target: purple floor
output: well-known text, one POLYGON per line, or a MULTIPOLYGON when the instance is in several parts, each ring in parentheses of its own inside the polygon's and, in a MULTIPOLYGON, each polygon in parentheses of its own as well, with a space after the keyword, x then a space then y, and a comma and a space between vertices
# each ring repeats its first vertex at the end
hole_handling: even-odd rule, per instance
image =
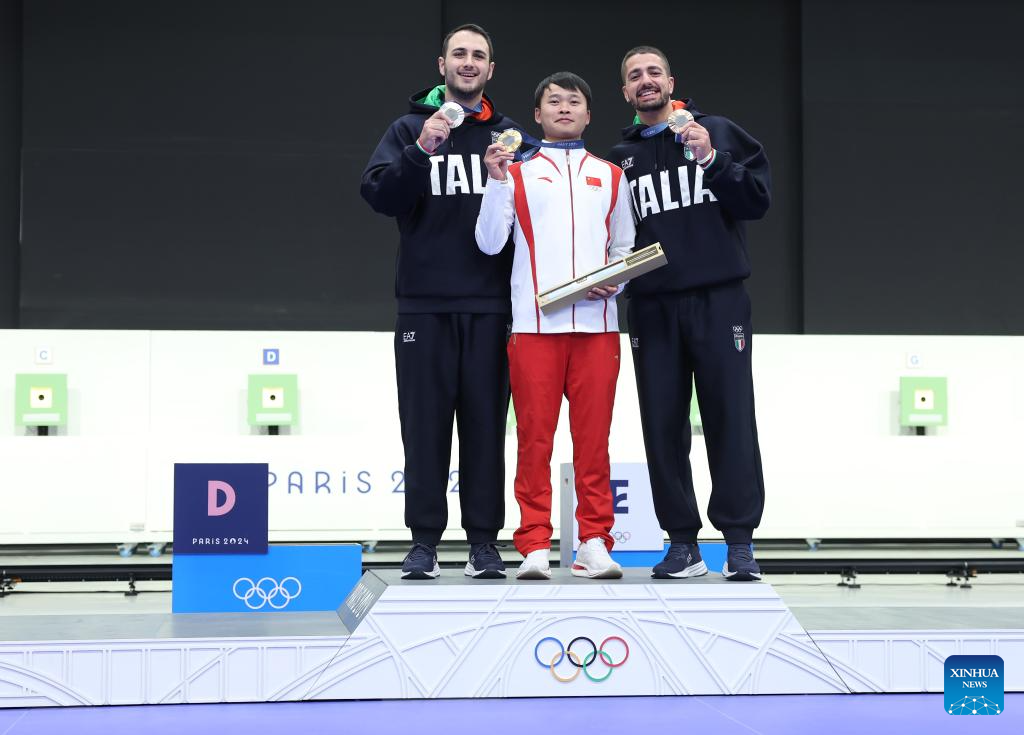
POLYGON ((186 735, 246 733, 302 735, 306 733, 359 733, 365 735, 445 733, 481 735, 527 729, 532 732, 631 735, 657 735, 663 732, 694 733, 710 735, 754 734, 767 735, 883 735, 887 733, 1024 733, 1024 694, 1006 694, 1005 714, 969 722, 944 713, 942 694, 892 694, 882 695, 709 696, 553 699, 323 702, 198 705, 180 705, 0 710, 0 735, 26 735, 33 733, 80 735, 138 732, 148 735, 186 735))

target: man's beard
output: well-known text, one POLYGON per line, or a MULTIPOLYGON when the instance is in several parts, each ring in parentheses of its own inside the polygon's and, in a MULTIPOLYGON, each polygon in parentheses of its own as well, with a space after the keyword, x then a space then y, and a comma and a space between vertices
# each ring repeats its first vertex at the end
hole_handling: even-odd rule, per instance
POLYGON ((665 91, 655 99, 641 103, 638 96, 634 101, 634 108, 638 111, 660 110, 670 103, 671 98, 669 93, 665 91))
POLYGON ((465 100, 470 100, 484 91, 486 80, 485 76, 481 74, 473 80, 476 84, 467 90, 459 84, 466 81, 459 77, 457 72, 451 72, 445 77, 446 88, 450 95, 465 100))

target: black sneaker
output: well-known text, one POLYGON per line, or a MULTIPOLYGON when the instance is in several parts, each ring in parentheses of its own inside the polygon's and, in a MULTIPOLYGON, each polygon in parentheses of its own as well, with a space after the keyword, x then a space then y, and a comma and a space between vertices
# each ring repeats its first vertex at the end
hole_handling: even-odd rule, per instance
POLYGON ((722 573, 727 580, 736 581, 754 581, 762 579, 759 567, 753 556, 750 544, 734 543, 728 544, 727 560, 722 573))
POLYGON ((664 559, 653 567, 651 577, 661 579, 698 577, 707 574, 708 570, 702 558, 697 544, 672 543, 664 559))
POLYGON ((479 579, 497 579, 506 577, 505 566, 494 544, 490 543, 471 545, 469 560, 465 567, 464 575, 479 579))
POLYGON ((437 561, 436 547, 415 542, 403 561, 402 570, 402 579, 433 579, 439 577, 440 571, 437 561))

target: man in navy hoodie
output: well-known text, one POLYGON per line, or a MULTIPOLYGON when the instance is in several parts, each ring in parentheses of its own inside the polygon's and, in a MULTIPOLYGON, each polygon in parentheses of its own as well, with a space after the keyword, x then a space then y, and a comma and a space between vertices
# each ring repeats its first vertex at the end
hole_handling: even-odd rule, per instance
POLYGON ((445 36, 437 66, 445 84, 424 90, 410 98, 410 111, 389 126, 362 175, 361 194, 376 211, 396 219, 400 236, 396 278, 398 313, 394 340, 401 430, 405 452, 405 521, 412 533, 413 546, 403 562, 403 579, 429 579, 439 576, 436 547, 446 526, 453 419, 457 416, 459 439, 459 493, 462 521, 472 551, 464 572, 473 578, 504 578, 506 569, 494 545, 504 522, 504 442, 509 390, 506 344, 510 321, 511 247, 504 256, 491 258, 477 249, 474 231, 487 175, 482 158, 498 133, 517 125, 497 112, 483 91, 494 70, 492 41, 483 28, 471 24, 458 27, 445 36), (465 121, 454 127, 439 109, 446 101, 461 104, 465 121))
POLYGON ((755 420, 751 362, 751 304, 743 283, 750 274, 744 221, 762 218, 770 204, 770 169, 761 144, 726 117, 701 114, 690 100, 673 101, 674 80, 665 54, 651 46, 631 48, 622 61, 623 96, 636 110, 635 124, 623 130, 623 141, 614 147, 608 159, 622 168, 630 186, 637 219, 637 249, 660 241, 669 264, 630 281, 629 325, 646 451, 656 513, 671 542, 666 558, 652 569, 655 578, 683 578, 707 573, 696 542, 701 521, 694 494, 689 457, 691 384, 695 382, 713 485, 707 517, 728 543, 728 557, 722 574, 729 580, 749 581, 761 578, 751 547, 753 529, 759 525, 764 506, 764 489, 755 420), (694 119, 675 131, 668 127, 670 113, 686 109, 694 119))

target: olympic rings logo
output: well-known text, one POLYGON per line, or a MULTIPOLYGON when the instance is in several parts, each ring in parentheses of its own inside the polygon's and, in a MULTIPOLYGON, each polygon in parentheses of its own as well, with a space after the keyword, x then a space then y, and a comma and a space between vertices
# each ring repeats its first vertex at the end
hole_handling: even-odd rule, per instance
POLYGON ((254 583, 252 579, 245 577, 237 579, 232 586, 232 591, 235 597, 244 602, 247 607, 253 610, 258 610, 267 605, 274 609, 280 610, 287 606, 290 601, 296 598, 301 594, 302 584, 296 577, 290 576, 282 579, 280 583, 270 577, 264 577, 254 583), (294 591, 288 589, 288 582, 294 583, 294 591), (240 592, 240 584, 243 591, 240 592))
POLYGON ((624 664, 629 659, 630 649, 625 640, 618 636, 608 636, 598 647, 590 637, 579 636, 571 640, 565 647, 559 639, 548 636, 538 641, 534 650, 534 658, 541 667, 549 669, 552 675, 557 681, 565 683, 575 680, 582 671, 587 678, 595 682, 602 682, 609 678, 613 671, 624 664), (539 656, 540 646, 549 640, 558 645, 559 650, 546 664, 539 656), (606 645, 614 641, 620 643, 624 649, 624 653, 620 661, 614 662, 612 656, 605 649, 606 645), (562 676, 555 670, 566 657, 575 669, 570 676, 562 676), (572 650, 574 645, 583 642, 588 643, 593 649, 581 660, 576 652, 572 650), (589 671, 599 657, 608 670, 603 676, 595 676, 589 671))
POLYGON ((627 531, 615 531, 611 533, 614 540, 618 542, 625 542, 631 540, 631 532, 627 531))

